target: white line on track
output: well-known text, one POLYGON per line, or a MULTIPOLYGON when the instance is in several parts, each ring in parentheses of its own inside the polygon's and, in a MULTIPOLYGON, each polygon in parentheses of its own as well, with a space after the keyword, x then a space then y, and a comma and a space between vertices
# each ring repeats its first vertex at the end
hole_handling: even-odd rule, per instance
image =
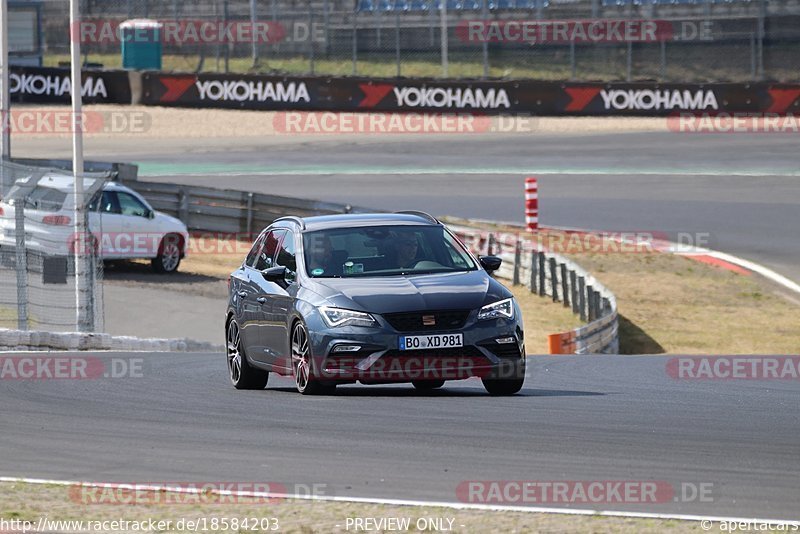
MULTIPOLYGON (((800 526, 800 521, 771 519, 675 514, 586 509, 576 509, 518 506, 437 501, 428 501, 337 496, 318 496, 303 494, 284 494, 268 492, 222 490, 212 489, 211 493, 226 496, 248 497, 253 498, 306 500, 310 501, 372 504, 421 507, 436 507, 463 510, 565 514, 566 515, 592 515, 616 517, 696 521, 767 523, 800 526)), ((129 489, 132 484, 120 484, 55 480, 19 477, 0 477, 0 482, 23 483, 42 485, 74 486, 90 488, 129 489)), ((188 488, 165 485, 135 485, 139 490, 193 494, 208 494, 207 488, 188 488)))
POLYGON ((289 176, 361 175, 365 176, 442 175, 460 174, 471 175, 582 175, 615 176, 642 175, 652 176, 745 177, 800 177, 800 171, 779 169, 769 171, 740 169, 724 170, 713 170, 691 169, 680 170, 670 169, 651 170, 616 168, 607 169, 589 168, 502 168, 397 168, 343 167, 329 166, 317 168, 293 168, 266 170, 259 168, 228 171, 194 171, 190 169, 174 172, 157 167, 148 169, 148 163, 140 163, 141 169, 139 173, 140 177, 165 177, 182 175, 228 177, 269 176, 289 176))

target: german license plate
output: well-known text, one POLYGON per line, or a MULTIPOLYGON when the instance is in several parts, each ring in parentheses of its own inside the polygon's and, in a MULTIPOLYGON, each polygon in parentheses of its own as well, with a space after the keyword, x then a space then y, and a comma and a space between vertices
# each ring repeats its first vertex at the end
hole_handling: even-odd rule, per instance
POLYGON ((459 347, 463 347, 463 334, 459 333, 455 334, 441 334, 425 335, 401 336, 399 340, 399 346, 400 350, 409 350, 432 349, 459 347))

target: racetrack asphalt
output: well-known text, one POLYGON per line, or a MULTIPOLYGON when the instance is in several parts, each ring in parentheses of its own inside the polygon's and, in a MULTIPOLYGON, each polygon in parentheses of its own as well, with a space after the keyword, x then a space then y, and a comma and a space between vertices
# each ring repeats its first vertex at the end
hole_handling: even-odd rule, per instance
MULTIPOLYGON (((693 242, 760 262, 800 284, 800 161, 796 136, 789 134, 681 134, 670 132, 587 133, 530 133, 523 134, 421 135, 230 137, 151 139, 147 137, 86 139, 86 159, 137 162, 142 179, 246 190, 347 203, 379 209, 421 209, 435 214, 523 222, 523 178, 528 175, 540 175, 540 224, 614 231, 657 231, 675 237, 680 231, 698 235, 693 242)), ((69 143, 63 140, 21 138, 13 150, 16 156, 69 157, 69 143)))
POLYGON ((237 391, 228 383, 223 354, 107 354, 92 355, 101 358, 143 358, 142 376, 116 379, 15 381, 0 380, 0 465, 2 475, 105 482, 279 482, 291 488, 296 484, 323 484, 326 495, 457 501, 456 489, 461 481, 589 481, 598 480, 665 481, 677 489, 678 500, 642 505, 620 503, 598 504, 531 503, 544 506, 786 519, 800 519, 800 421, 797 414, 800 385, 798 381, 696 381, 672 379, 665 371, 669 356, 531 356, 525 389, 517 396, 496 399, 485 394, 478 380, 448 383, 443 390, 421 395, 410 386, 340 386, 336 396, 305 397, 293 392, 291 381, 273 375, 264 391, 237 391), (681 488, 711 487, 708 500, 681 502, 681 488))

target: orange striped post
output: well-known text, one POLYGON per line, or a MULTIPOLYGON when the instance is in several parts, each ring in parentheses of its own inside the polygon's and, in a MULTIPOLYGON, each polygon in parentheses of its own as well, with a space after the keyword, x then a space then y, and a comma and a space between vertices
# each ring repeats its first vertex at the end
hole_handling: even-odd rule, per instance
POLYGON ((538 232, 538 217, 539 213, 538 204, 538 183, 536 177, 527 177, 525 180, 525 216, 527 229, 531 232, 538 232))

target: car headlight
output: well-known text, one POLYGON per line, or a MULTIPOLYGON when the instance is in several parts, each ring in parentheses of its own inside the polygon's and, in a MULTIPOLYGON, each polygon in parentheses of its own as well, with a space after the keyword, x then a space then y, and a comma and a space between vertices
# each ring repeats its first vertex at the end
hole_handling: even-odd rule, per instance
POLYGON ((320 308, 321 314, 328 327, 353 326, 359 326, 368 327, 377 326, 378 324, 374 317, 368 313, 338 308, 325 306, 320 308))
POLYGON ((514 312, 514 305, 513 298, 508 298, 482 307, 478 314, 478 320, 499 318, 503 317, 508 318, 513 318, 514 312))

